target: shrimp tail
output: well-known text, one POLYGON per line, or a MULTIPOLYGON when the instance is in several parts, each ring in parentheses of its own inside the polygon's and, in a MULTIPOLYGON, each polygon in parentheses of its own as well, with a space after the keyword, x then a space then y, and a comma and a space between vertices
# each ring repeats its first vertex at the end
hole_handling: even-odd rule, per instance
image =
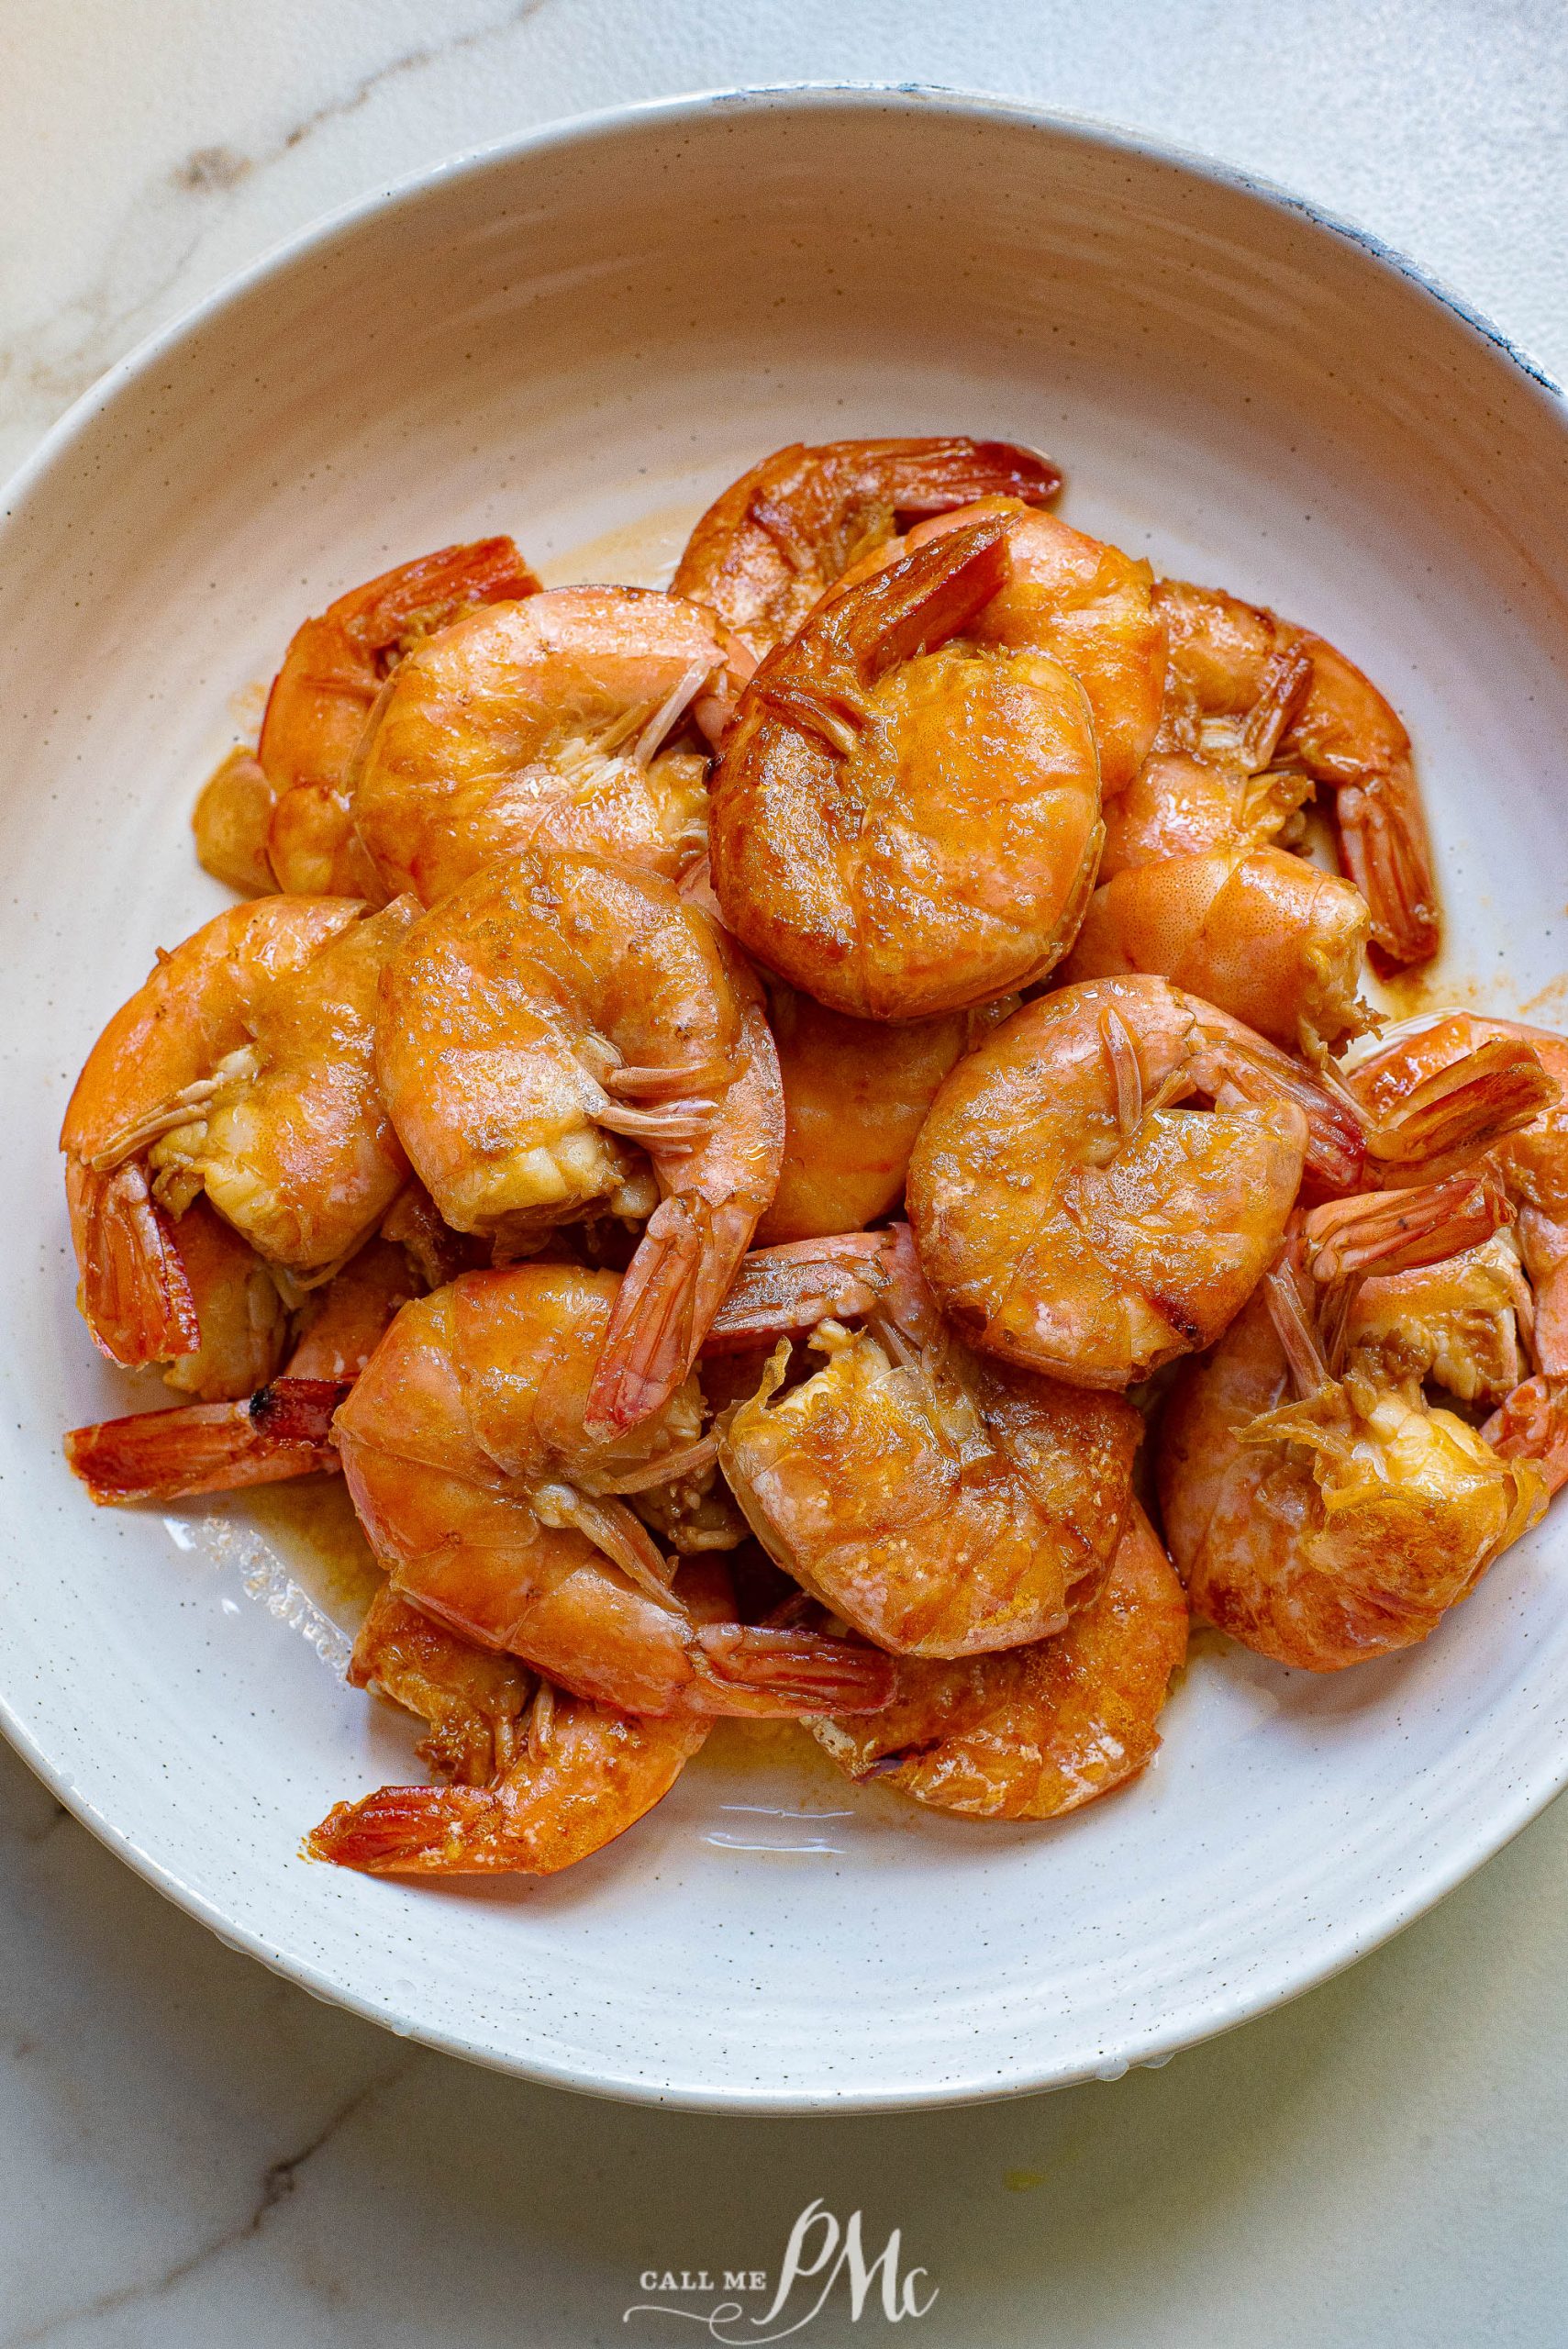
POLYGON ((1482 1427, 1480 1435, 1503 1458, 1532 1463, 1542 1478, 1548 1496, 1554 1495, 1568 1480, 1568 1380, 1540 1374, 1513 1390, 1482 1427))
POLYGON ((152 1200, 144 1167, 132 1159, 106 1173, 72 1159, 67 1170, 68 1198, 81 1273, 80 1303, 99 1352, 124 1368, 172 1361, 196 1352, 200 1344, 200 1320, 172 1223, 152 1200))
POLYGON ((67 1463, 101 1506, 167 1500, 277 1481, 339 1467, 330 1431, 334 1411, 350 1390, 346 1383, 282 1378, 241 1402, 200 1405, 139 1414, 77 1429, 64 1438, 67 1463))
POLYGON ((888 1286, 894 1235, 882 1231, 851 1233, 790 1242, 748 1253, 703 1342, 705 1354, 740 1351, 778 1336, 807 1331, 825 1319, 856 1319, 871 1312, 888 1286))
POLYGON ((1475 1152, 1529 1124, 1558 1099, 1558 1088, 1529 1045, 1511 1038, 1496 1036, 1416 1085, 1385 1118, 1368 1121, 1367 1153, 1381 1165, 1418 1164, 1434 1173, 1440 1162, 1455 1155, 1475 1152))
POLYGON ((880 1711, 892 1700, 897 1674, 894 1659, 877 1649, 806 1631, 721 1623, 698 1630, 693 1642, 706 1668, 731 1699, 725 1709, 786 1718, 880 1711), (743 1691, 754 1697, 757 1702, 746 1706, 734 1701, 743 1691))
POLYGON ((354 1802, 339 1802, 306 1839, 305 1849, 309 1857, 373 1875, 524 1871, 527 1862, 507 1848, 498 1854, 491 1819, 497 1807, 494 1795, 470 1787, 385 1787, 354 1802))
POLYGON ((1304 1227, 1312 1274, 1321 1285, 1375 1273, 1385 1275, 1420 1268, 1480 1244, 1512 1219, 1512 1209, 1500 1180, 1489 1171, 1473 1176, 1460 1175, 1419 1188, 1388 1190, 1326 1203, 1308 1213, 1304 1227))
POLYGON ((694 1191, 666 1197, 650 1219, 617 1297, 590 1391, 584 1424, 590 1437, 599 1441, 638 1427, 662 1406, 684 1379, 743 1258, 757 1216, 735 1200, 714 1205, 694 1191))
POLYGON ((1007 520, 1000 516, 938 538, 895 562, 840 607, 842 618, 828 621, 829 631, 840 636, 868 685, 885 671, 934 649, 962 629, 1006 584, 1009 568, 1007 520))
POLYGON ((1345 863, 1371 914, 1373 945, 1384 965, 1396 968, 1429 962, 1440 945, 1436 887, 1428 833, 1414 779, 1407 772, 1371 775, 1363 782, 1340 788, 1334 801, 1334 817, 1345 863))

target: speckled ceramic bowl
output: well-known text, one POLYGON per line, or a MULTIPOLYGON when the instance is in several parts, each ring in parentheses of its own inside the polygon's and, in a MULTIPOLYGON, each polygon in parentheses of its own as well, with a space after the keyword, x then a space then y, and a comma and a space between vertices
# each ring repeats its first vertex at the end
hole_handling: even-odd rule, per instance
POLYGON ((106 1371, 76 1317, 54 1140, 69 1082, 107 1012, 223 896, 195 866, 185 817, 301 615, 391 562, 444 540, 506 529, 550 577, 662 578, 700 506, 756 455, 792 438, 961 429, 1043 445, 1067 468, 1066 515, 1166 568, 1279 604, 1364 662, 1411 722, 1439 843, 1452 946, 1432 988, 1515 1010, 1559 978, 1565 871, 1560 774, 1568 724, 1562 546, 1568 436, 1555 391, 1492 331, 1381 248, 1275 193, 1105 131, 945 95, 818 91, 696 99, 571 126, 439 171, 295 242, 120 367, 65 420, 11 492, 0 538, 0 869, 5 870, 4 1214, 12 1278, 4 1372, 0 1687, 9 1736, 81 1819, 215 1932, 321 1995, 454 2052, 570 2087, 713 2108, 791 2111, 969 2099, 1120 2072, 1259 2012, 1347 1964, 1422 1909, 1518 1830, 1568 1776, 1568 1515, 1518 1547, 1422 1651, 1323 1681, 1202 1645, 1167 1712, 1163 1752, 1141 1782, 1074 1820, 1036 1830, 952 1822, 840 1781, 799 1734, 720 1731, 658 1813, 565 1879, 441 1889, 366 1880, 301 1861, 299 1837, 338 1798, 410 1773, 411 1731, 339 1680, 354 1575, 296 1503, 95 1513, 61 1465, 62 1429, 163 1395, 106 1371))

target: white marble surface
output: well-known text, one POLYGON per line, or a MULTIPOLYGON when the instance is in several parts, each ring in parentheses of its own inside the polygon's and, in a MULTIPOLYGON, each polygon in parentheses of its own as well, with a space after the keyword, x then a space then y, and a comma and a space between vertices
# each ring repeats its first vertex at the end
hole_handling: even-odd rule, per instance
MULTIPOLYGON (((1568 1875, 1568 1810, 1561 1807, 1398 1943, 1290 2009, 1118 2085, 947 2116, 806 2123, 727 2123, 573 2100, 464 2069, 322 2007, 225 1949, 120 1868, 0 1749, 6 1887, 0 1909, 0 2349, 209 2344, 565 2344, 704 2337, 669 2317, 621 2321, 645 2269, 776 2266, 792 2221, 815 2195, 843 2216, 860 2206, 874 2247, 895 2223, 940 2297, 912 2335, 920 2344, 1393 2349, 1560 2342, 1568 2271, 1568 1981, 1560 1956, 1568 1875)), ((448 0, 439 10, 406 0, 0 1, 0 471, 22 458, 60 409, 135 340, 298 224, 444 154, 570 111, 730 81, 882 77, 994 87, 1147 128, 1275 176, 1361 219, 1451 281, 1561 375, 1568 373, 1568 46, 1558 0, 448 0)), ((800 2338, 849 2343, 884 2328, 837 2299, 800 2338)))

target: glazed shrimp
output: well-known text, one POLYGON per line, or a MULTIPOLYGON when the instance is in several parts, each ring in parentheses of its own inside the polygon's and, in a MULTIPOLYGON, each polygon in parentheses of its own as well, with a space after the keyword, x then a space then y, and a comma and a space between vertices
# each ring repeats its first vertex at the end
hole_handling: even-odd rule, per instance
POLYGON ((1103 794, 1108 807, 1135 782, 1157 738, 1163 705, 1166 671, 1166 629, 1153 607, 1153 576, 1149 565, 1009 496, 992 496, 917 527, 855 568, 845 584, 855 583, 951 534, 990 524, 1005 532, 1004 571, 995 595, 966 621, 957 640, 963 650, 1042 655, 1059 662, 1079 680, 1089 706, 1098 751, 1103 794))
POLYGON ((1241 852, 1265 845, 1294 846, 1304 832, 1299 810, 1313 793, 1311 777, 1273 766, 1282 737, 1312 680, 1312 664, 1305 653, 1295 650, 1274 656, 1266 665, 1255 697, 1240 716, 1195 718, 1177 686, 1166 700, 1153 748, 1128 786, 1106 809, 1106 838, 1099 874, 1103 884, 1132 866, 1219 850, 1241 852))
POLYGON ((819 597, 857 562, 889 539, 899 521, 944 512, 999 493, 1039 506, 1056 495, 1062 476, 1049 460, 1009 443, 952 439, 850 440, 808 447, 795 443, 766 458, 726 489, 695 525, 673 582, 673 593, 710 607, 760 658, 795 631, 819 597))
MULTIPOLYGON (((1195 1614, 1278 1662, 1325 1672, 1411 1645, 1428 1637, 1448 1609, 1469 1594, 1493 1560, 1537 1520, 1546 1500, 1544 1478, 1526 1456, 1505 1458, 1456 1415, 1428 1402, 1415 1375, 1395 1376, 1376 1356, 1352 1356, 1340 1377, 1331 1375, 1307 1287, 1293 1253, 1269 1277, 1206 1361, 1187 1367, 1165 1408, 1157 1475, 1167 1535, 1195 1614)), ((1443 1244, 1440 1197, 1427 1234, 1432 1254, 1443 1244)))
POLYGON ((789 1347, 777 1351, 758 1391, 719 1427, 719 1462, 752 1530, 777 1564, 816 1598, 883 1648, 900 1654, 958 1657, 1038 1641, 1063 1628, 1073 1587, 1106 1566, 1130 1508, 1130 1475, 1141 1425, 1130 1405, 977 1359, 944 1330, 917 1272, 906 1230, 897 1277, 859 1334, 825 1321, 813 1339, 827 1366, 783 1393, 789 1347))
POLYGON ((721 725, 751 665, 708 612, 675 597, 628 586, 576 586, 473 613, 411 653, 391 680, 355 753, 350 790, 357 831, 388 894, 410 888, 431 905, 489 862, 524 850, 587 851, 674 878, 706 846, 706 764, 701 751, 667 746, 690 712, 721 725))
POLYGON ((1281 664, 1305 656, 1311 673, 1277 741, 1277 755, 1333 792, 1333 816, 1344 864, 1369 907, 1373 941, 1390 964, 1428 962, 1439 950, 1440 926, 1430 847, 1407 734, 1393 709, 1366 677, 1324 639, 1224 593, 1166 579, 1155 590, 1154 603, 1169 631, 1166 738, 1184 748, 1197 748, 1207 722, 1241 719, 1277 693, 1281 664))
POLYGON ((1267 844, 1246 852, 1222 849, 1126 868, 1095 890, 1062 974, 1068 983, 1140 972, 1161 974, 1282 1044, 1316 1060, 1373 1023, 1357 991, 1371 924, 1366 904, 1353 885, 1267 844))
POLYGON ((619 1710, 645 1714, 790 1716, 876 1706, 886 1698, 886 1659, 838 1641, 702 1620, 670 1592, 668 1565, 623 1496, 684 1474, 710 1455, 695 1380, 688 1380, 631 1432, 596 1442, 584 1433, 584 1414, 617 1302, 617 1277, 554 1264, 525 1264, 470 1275, 403 1309, 339 1412, 335 1432, 355 1510, 396 1593, 467 1640, 516 1655, 573 1693, 619 1710))
POLYGON ((767 989, 770 1023, 779 1058, 786 1121, 779 1187, 757 1230, 759 1243, 785 1242, 859 1230, 898 1204, 914 1141, 943 1079, 969 1045, 982 1016, 957 1012, 902 1026, 853 1019, 776 982, 767 989))
POLYGON ((376 1060, 384 1097, 408 1152, 448 1224, 516 1243, 597 1208, 648 1221, 615 1312, 589 1407, 589 1427, 605 1435, 656 1411, 684 1378, 777 1182, 784 1126, 777 1063, 756 983, 718 928, 656 875, 621 870, 596 857, 559 855, 514 859, 476 875, 423 918, 385 973, 376 1060))
POLYGON ((65 1437, 66 1461, 100 1505, 167 1500, 337 1471, 340 1463, 331 1438, 332 1416, 404 1304, 420 1292, 404 1251, 381 1239, 372 1241, 323 1288, 311 1294, 300 1317, 303 1325, 281 1378, 265 1372, 240 1398, 138 1414, 75 1430, 65 1437))
MULTIPOLYGON (((353 1803, 339 1803, 306 1841, 310 1856, 375 1874, 552 1874, 604 1847, 654 1807, 705 1741, 711 1723, 699 1716, 629 1719, 556 1690, 504 1658, 473 1648, 384 1590, 373 1604, 356 1646, 349 1677, 429 1720, 432 1731, 417 1751, 456 1782, 449 1786, 386 1787, 353 1803)), ((682 1598, 697 1620, 722 1621, 730 1610, 723 1578, 709 1569, 688 1569, 682 1579, 682 1598)))
POLYGON ((1083 982, 1025 1006, 953 1070, 938 1097, 911 1158, 906 1197, 923 1266, 941 1308, 984 1351, 1086 1386, 1124 1387, 1166 1362, 1211 1343, 1251 1293, 1277 1251, 1307 1164, 1350 1184, 1362 1161, 1362 1135, 1350 1112, 1272 1045, 1212 1007, 1152 976, 1083 982), (1178 1106, 1196 1096, 1214 1105, 1206 1110, 1178 1106))
POLYGON ((418 915, 411 901, 365 918, 354 900, 264 897, 218 917, 161 961, 95 1045, 68 1107, 61 1139, 84 1310, 102 1351, 127 1365, 195 1353, 201 1333, 172 1222, 200 1193, 269 1264, 307 1279, 330 1272, 372 1231, 407 1178, 407 1164, 375 1090, 373 1070, 374 1007, 381 967, 418 915))
POLYGON ((211 1403, 236 1400, 265 1385, 283 1359, 289 1337, 289 1314, 274 1277, 252 1248, 198 1197, 169 1229, 199 1337, 195 1351, 173 1357, 162 1365, 164 1383, 180 1394, 211 1403))
POLYGON ((1099 766, 1089 705, 1076 677, 1043 654, 952 644, 1006 580, 1006 520, 995 517, 922 548, 835 596, 764 662, 745 692, 714 781, 710 839, 713 882, 726 922, 764 964, 833 1009, 862 1019, 906 1020, 983 1004, 1045 975, 1071 942, 1093 885, 1101 840, 1099 766))
POLYGON ((69 1104, 61 1138, 83 1310, 101 1350, 127 1367, 195 1353, 201 1341, 197 1310, 181 1259, 173 1221, 200 1189, 261 1255, 303 1270, 344 1255, 389 1201, 406 1174, 399 1148, 370 1097, 367 985, 373 1001, 378 957, 406 921, 395 913, 363 924, 354 900, 264 897, 220 915, 160 962, 94 1046, 69 1104))
POLYGON ((1568 1039, 1527 1024, 1457 1011, 1395 1035, 1349 1074, 1345 1082, 1372 1121, 1374 1148, 1400 1154, 1385 1169, 1385 1180, 1407 1179, 1398 1158, 1413 1159, 1429 1175, 1485 1148, 1518 1211, 1518 1238, 1535 1300, 1534 1346, 1540 1367, 1554 1375, 1568 1374, 1568 1039))
POLYGON ((257 757, 240 745, 228 754, 203 786, 191 821, 197 856, 204 869, 247 896, 272 894, 279 886, 268 856, 267 842, 276 796, 257 757))
POLYGON ((874 1718, 814 1722, 811 1732, 851 1778, 886 1784, 929 1806, 971 1817, 1029 1820, 1051 1819, 1080 1808, 1139 1775, 1161 1743, 1156 1725, 1173 1676, 1185 1656, 1188 1614, 1183 1587, 1141 1508, 1135 1501, 1106 1575, 1064 1631, 1047 1640, 958 1662, 899 1659, 892 1703, 874 1718))
POLYGON ((385 678, 416 644, 477 606, 529 596, 539 585, 508 537, 447 548, 394 569, 345 595, 295 632, 272 685, 262 725, 257 758, 274 803, 269 816, 264 854, 280 887, 294 894, 364 896, 378 903, 384 894, 356 837, 346 788, 350 761, 385 678))

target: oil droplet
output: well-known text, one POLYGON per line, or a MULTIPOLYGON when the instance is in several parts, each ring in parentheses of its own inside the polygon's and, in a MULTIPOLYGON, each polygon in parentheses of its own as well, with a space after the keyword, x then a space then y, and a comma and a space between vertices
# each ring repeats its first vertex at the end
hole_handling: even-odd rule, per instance
POLYGON ((1005 2183, 1007 2189, 1014 2192, 1023 2192, 1036 2189, 1045 2182, 1045 2173, 1027 2168, 1015 2168, 1005 2172, 1005 2183))

